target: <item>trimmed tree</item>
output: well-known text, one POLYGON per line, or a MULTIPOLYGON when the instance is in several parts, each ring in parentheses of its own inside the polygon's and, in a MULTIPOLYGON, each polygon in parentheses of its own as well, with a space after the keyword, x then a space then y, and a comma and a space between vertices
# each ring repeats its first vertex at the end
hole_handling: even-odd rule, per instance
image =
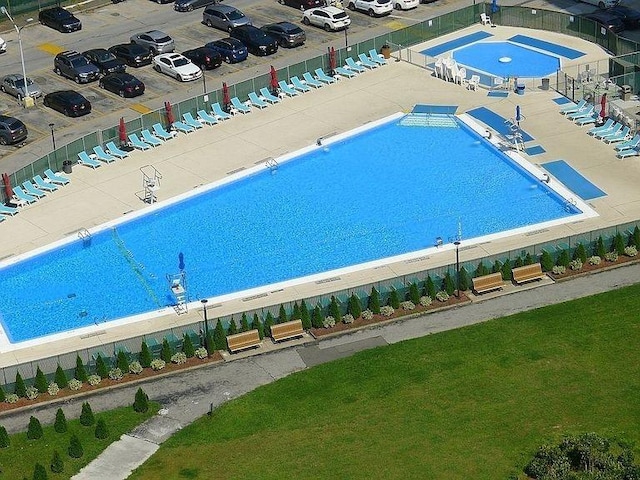
POLYGON ((620 256, 625 254, 625 244, 623 236, 621 232, 617 232, 615 236, 614 237, 613 244, 611 250, 617 252, 620 256))
POLYGON ((125 374, 129 372, 129 362, 127 354, 123 351, 119 350, 117 354, 117 367, 125 374))
POLYGON ((504 280, 510 281, 512 278, 512 270, 510 262, 509 258, 508 260, 507 258, 502 266, 501 270, 501 274, 502 278, 504 280))
POLYGON ((68 451, 69 456, 73 458, 81 458, 84 454, 82 445, 78 437, 75 434, 71 436, 68 451))
POLYGON ((637 224, 634 228, 633 233, 633 243, 636 247, 636 248, 640 249, 640 227, 638 227, 637 224))
POLYGON ((418 286, 416 282, 412 282, 410 285, 409 292, 409 300, 416 305, 418 305, 420 300, 420 292, 418 286))
MULTIPOLYGON (((226 334, 220 319, 218 319, 213 334, 213 343, 216 350, 224 350, 226 347, 226 334)), ((212 351, 208 353, 213 353, 212 351)))
POLYGON ((604 245, 604 241, 602 237, 603 236, 599 236, 596 242, 595 249, 595 255, 601 257, 603 260, 606 254, 606 250, 604 245))
POLYGON ((44 466, 39 463, 36 463, 34 469, 33 480, 46 480, 48 479, 47 472, 44 466))
POLYGON ((541 261, 541 266, 543 271, 548 272, 552 271, 554 265, 554 261, 552 255, 546 250, 542 250, 541 261))
POLYGON ((142 413, 148 411, 149 405, 148 399, 148 395, 140 387, 135 394, 135 399, 133 404, 133 408, 135 412, 142 413))
POLYGON ((2 402, 6 401, 6 394, 3 388, 0 385, 0 402, 2 402))
POLYGON ((493 264, 491 273, 496 273, 501 272, 502 266, 501 262, 499 260, 495 260, 494 264, 493 264))
POLYGON ((214 337, 212 332, 210 330, 209 333, 206 335, 205 340, 204 346, 207 351, 208 355, 207 354, 208 358, 216 349, 214 337))
POLYGON ((241 319, 240 327, 240 331, 243 332, 245 332, 249 330, 249 326, 248 319, 246 313, 247 312, 243 312, 241 319))
POLYGON ((88 374, 86 370, 85 366, 82 360, 78 354, 76 360, 76 365, 74 373, 74 378, 81 381, 81 382, 86 383, 88 382, 88 374))
POLYGON ((54 424, 54 428, 55 432, 60 433, 66 433, 67 431, 67 424, 66 417, 62 409, 60 407, 56 412, 56 416, 54 424))
POLYGON ((30 416, 30 418, 27 433, 27 439, 34 440, 42 438, 43 432, 42 427, 38 419, 34 416, 30 416))
POLYGON ((562 249, 558 257, 557 264, 557 265, 561 266, 568 267, 568 266, 570 262, 570 258, 568 253, 566 249, 562 249))
POLYGON ((431 298, 431 299, 435 299, 436 293, 437 293, 435 285, 432 278, 428 275, 425 282, 425 294, 431 298))
POLYGON ((84 402, 82 405, 82 409, 80 417, 80 424, 84 426, 90 426, 95 424, 95 418, 91 408, 89 402, 84 402))
POLYGON ((109 436, 109 432, 105 421, 101 418, 99 418, 96 425, 95 433, 95 437, 98 439, 105 439, 109 436))
POLYGON ((449 271, 447 269, 443 282, 443 286, 448 295, 452 296, 455 290, 455 285, 452 277, 449 271))
POLYGON ((185 333, 183 336, 183 343, 182 350, 185 355, 187 358, 191 358, 195 356, 195 349, 192 341, 191 340, 190 335, 189 335, 185 333))
POLYGON ((459 274, 460 276, 460 290, 465 291, 469 290, 470 286, 470 280, 469 275, 465 268, 466 267, 461 267, 459 274))
POLYGON ((257 313, 254 313, 253 319, 252 321, 251 328, 254 329, 258 330, 259 338, 262 340, 264 337, 264 329, 262 324, 257 313))
POLYGON ((362 308, 361 305, 360 300, 356 294, 352 293, 351 297, 349 299, 348 312, 356 319, 360 317, 362 312, 362 308))
POLYGON ((573 260, 578 259, 583 263, 581 264, 586 264, 587 260, 587 255, 586 250, 583 244, 582 243, 578 243, 575 250, 574 249, 573 260))
POLYGON ((333 317, 337 323, 341 320, 342 316, 340 310, 337 300, 335 296, 332 296, 331 299, 329 306, 329 315, 333 317))
POLYGON ((288 319, 286 311, 283 304, 281 304, 279 309, 278 322, 279 323, 283 323, 288 321, 288 319))
POLYGON ((301 319, 301 315, 300 308, 297 302, 297 300, 294 304, 292 313, 290 319, 291 320, 301 319))
POLYGON ((149 368, 151 364, 152 359, 152 355, 150 350, 146 342, 147 341, 143 341, 141 345, 141 350, 138 356, 139 364, 144 368, 149 368))
POLYGON ((313 328, 322 328, 323 326, 323 321, 322 316, 321 309, 319 305, 316 305, 316 306, 313 311, 311 317, 311 323, 313 328))
POLYGON ((62 473, 64 470, 64 463, 58 451, 59 450, 54 450, 53 455, 51 461, 50 468, 53 473, 62 473))
POLYGON ((0 448, 6 448, 10 446, 10 438, 4 426, 0 426, 0 448))
POLYGON ((483 276, 488 274, 489 273, 487 268, 482 261, 480 261, 476 269, 475 273, 475 277, 483 276))
POLYGON ((311 316, 308 308, 304 300, 302 300, 300 307, 300 311, 303 329, 308 330, 312 327, 311 321, 311 316))
POLYGON ((34 385, 37 389, 39 393, 47 393, 48 389, 48 382, 46 377, 38 365, 35 378, 34 385))
POLYGON ((228 335, 232 335, 237 333, 237 326, 233 316, 232 316, 229 322, 229 324, 227 329, 227 333, 228 335))
POLYGON ((380 314, 380 299, 379 294, 375 287, 372 287, 371 293, 369 297, 368 305, 368 309, 371 310, 372 313, 376 314, 380 314))
POLYGON ((398 293, 396 289, 392 288, 389 294, 389 297, 387 303, 390 306, 395 309, 399 309, 400 305, 400 301, 398 293))
POLYGON ((534 261, 530 253, 528 252, 527 252, 524 259, 524 265, 531 265, 535 262, 534 261))
POLYGON ((96 360, 96 371, 97 375, 104 379, 108 377, 108 369, 105 361, 99 353, 98 356, 96 360))
POLYGON ((171 357, 173 356, 174 352, 167 338, 164 338, 162 343, 161 356, 160 354, 161 359, 165 361, 166 363, 170 363, 171 361, 171 357))
POLYGON ((68 385, 68 379, 65 372, 64 371, 60 365, 58 364, 55 374, 54 380, 56 384, 60 387, 60 389, 66 388, 68 385))
POLYGON ((271 336, 271 327, 274 323, 274 318, 270 311, 268 312, 265 318, 264 325, 263 323, 264 332, 265 336, 271 336))
POLYGON ((518 256, 515 260, 514 263, 514 267, 520 267, 524 266, 524 263, 522 258, 518 256))
POLYGON ((16 374, 16 378, 15 382, 14 393, 19 396, 17 397, 25 398, 26 396, 26 386, 24 381, 20 373, 18 371, 16 374))

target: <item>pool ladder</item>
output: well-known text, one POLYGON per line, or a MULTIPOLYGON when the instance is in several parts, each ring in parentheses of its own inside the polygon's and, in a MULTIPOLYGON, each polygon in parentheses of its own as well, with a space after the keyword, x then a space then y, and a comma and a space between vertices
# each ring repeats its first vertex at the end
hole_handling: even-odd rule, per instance
POLYGON ((567 199, 564 204, 564 207, 567 212, 571 212, 572 208, 577 208, 577 201, 572 197, 568 199, 567 199))
POLYGON ((82 240, 84 244, 86 244, 90 243, 92 235, 91 234, 87 229, 83 227, 77 232, 78 238, 82 240))
POLYGON ((275 159, 273 158, 268 158, 265 163, 265 166, 270 169, 270 170, 273 174, 278 169, 279 165, 275 159))

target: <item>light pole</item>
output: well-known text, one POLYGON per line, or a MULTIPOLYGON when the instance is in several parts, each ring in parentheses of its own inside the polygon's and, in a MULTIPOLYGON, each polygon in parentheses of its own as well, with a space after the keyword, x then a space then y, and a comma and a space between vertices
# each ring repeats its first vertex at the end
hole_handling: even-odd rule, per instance
POLYGON ((345 47, 349 52, 348 35, 348 26, 344 28, 345 40, 345 47))
POLYGON ((454 243, 456 250, 456 283, 457 287, 456 292, 456 297, 460 299, 460 278, 459 257, 459 247, 461 242, 458 240, 454 242, 454 243))
POLYGON ((207 96, 206 95, 207 93, 206 84, 206 79, 205 70, 206 69, 202 68, 202 72, 203 88, 203 95, 207 96))
POLYGON ((204 345, 207 351, 207 357, 211 357, 210 356, 209 333, 208 326, 207 312, 206 305, 208 301, 207 299, 201 299, 201 302, 203 306, 204 328, 204 334, 205 336, 204 345))
MULTIPOLYGON (((25 108, 33 107, 34 103, 33 98, 29 95, 25 64, 21 36, 21 31, 24 26, 19 28, 16 24, 6 8, 7 7, 1 6, 0 10, 10 21, 14 27, 18 35, 19 45, 23 77, 24 87, 24 93, 23 104, 25 108)), ((26 20, 30 21, 31 19, 26 20)))
POLYGON ((56 148, 56 144, 55 140, 54 129, 55 124, 53 123, 49 123, 49 125, 51 132, 52 143, 53 147, 53 151, 55 152, 56 148))

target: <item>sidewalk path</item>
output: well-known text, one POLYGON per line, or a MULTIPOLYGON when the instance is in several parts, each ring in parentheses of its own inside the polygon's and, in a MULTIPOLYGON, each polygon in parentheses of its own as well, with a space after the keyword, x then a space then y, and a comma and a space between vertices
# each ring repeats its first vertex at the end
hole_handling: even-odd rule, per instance
MULTIPOLYGON (((223 403, 298 370, 353 354, 357 351, 482 322, 487 320, 612 290, 640 282, 640 263, 578 278, 558 284, 547 285, 470 304, 444 311, 367 329, 312 343, 214 365, 150 381, 141 385, 151 399, 162 404, 163 411, 114 443, 73 478, 77 480, 125 480, 132 470, 143 463, 157 450, 159 445, 175 432, 223 403)), ((42 423, 54 423, 56 409, 62 407, 68 419, 79 417, 82 402, 90 401, 94 413, 132 404, 138 385, 104 392, 98 392, 93 396, 42 407, 2 417, 0 421, 10 432, 25 430, 31 414, 37 416, 42 423)))

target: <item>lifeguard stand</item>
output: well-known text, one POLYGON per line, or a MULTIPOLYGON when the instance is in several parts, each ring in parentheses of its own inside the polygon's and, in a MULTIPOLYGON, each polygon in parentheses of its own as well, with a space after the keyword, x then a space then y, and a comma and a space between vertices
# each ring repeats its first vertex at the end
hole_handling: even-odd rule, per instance
POLYGON ((187 301, 186 276, 184 271, 177 274, 168 274, 167 277, 170 289, 176 301, 174 308, 178 315, 184 314, 188 312, 187 301))
POLYGON ((151 204, 157 201, 157 198, 155 192, 160 189, 160 180, 162 176, 158 170, 151 165, 146 165, 140 168, 143 175, 143 185, 144 193, 143 200, 147 203, 151 204))

